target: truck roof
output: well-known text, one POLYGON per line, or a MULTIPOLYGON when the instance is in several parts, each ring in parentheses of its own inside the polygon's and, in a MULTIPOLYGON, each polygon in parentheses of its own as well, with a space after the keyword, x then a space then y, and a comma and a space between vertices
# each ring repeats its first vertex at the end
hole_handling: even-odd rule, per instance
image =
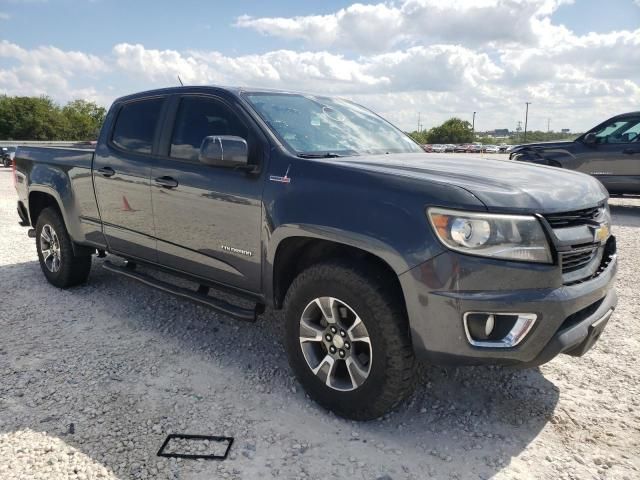
POLYGON ((190 92, 222 91, 230 93, 237 96, 242 93, 266 93, 293 94, 312 95, 308 92, 303 92, 291 90, 231 86, 205 85, 193 86, 179 86, 155 89, 138 92, 117 98, 114 103, 120 102, 156 95, 163 95, 190 92))

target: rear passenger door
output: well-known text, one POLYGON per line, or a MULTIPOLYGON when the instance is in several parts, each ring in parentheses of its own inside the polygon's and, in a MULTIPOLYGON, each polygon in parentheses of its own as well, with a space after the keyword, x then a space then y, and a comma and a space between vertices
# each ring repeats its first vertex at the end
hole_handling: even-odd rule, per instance
POLYGON ((219 283, 255 293, 261 290, 261 264, 262 176, 228 168, 208 165, 199 162, 199 150, 204 137, 214 135, 231 135, 245 138, 249 147, 249 163, 260 165, 266 140, 248 117, 240 111, 238 106, 232 106, 232 99, 224 100, 218 97, 205 95, 181 95, 173 98, 168 118, 174 118, 175 122, 167 122, 163 135, 167 144, 162 146, 162 155, 155 160, 152 170, 152 195, 159 263, 167 267, 219 283))
POLYGON ((95 154, 93 174, 95 193, 104 232, 110 251, 127 256, 155 262, 157 258, 151 199, 150 180, 152 157, 155 152, 161 119, 166 97, 155 97, 135 100, 123 103, 116 108, 115 119, 112 130, 100 144, 95 154))

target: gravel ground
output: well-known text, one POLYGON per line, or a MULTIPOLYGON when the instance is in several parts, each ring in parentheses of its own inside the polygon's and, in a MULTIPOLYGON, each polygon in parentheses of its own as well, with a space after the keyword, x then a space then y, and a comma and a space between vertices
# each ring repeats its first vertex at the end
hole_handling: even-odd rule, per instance
POLYGON ((461 479, 585 478, 640 479, 640 374, 637 361, 640 351, 640 263, 640 199, 614 199, 615 229, 620 247, 619 307, 597 346, 583 358, 561 357, 536 370, 512 370, 500 368, 423 368, 417 393, 397 411, 375 422, 356 423, 337 418, 310 402, 289 371, 282 345, 280 316, 268 311, 257 324, 242 324, 105 271, 96 258, 88 285, 61 292, 46 282, 38 266, 34 242, 17 223, 14 191, 8 169, 0 169, 0 332, 0 479, 115 479, 144 478, 175 479, 250 478, 461 479), (159 458, 156 454, 168 433, 224 435, 236 437, 228 459, 222 462, 159 458))

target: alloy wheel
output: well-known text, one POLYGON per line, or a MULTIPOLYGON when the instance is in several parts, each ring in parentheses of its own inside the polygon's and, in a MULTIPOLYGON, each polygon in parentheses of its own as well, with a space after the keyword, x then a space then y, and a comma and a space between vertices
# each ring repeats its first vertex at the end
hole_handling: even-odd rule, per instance
POLYGON ((331 297, 319 297, 310 302, 304 310, 300 319, 300 344, 305 359, 311 371, 330 388, 341 391, 353 391, 364 383, 370 374, 372 362, 372 345, 365 323, 351 307, 339 299, 331 297))
POLYGON ((61 251, 59 238, 51 225, 45 224, 42 229, 40 235, 40 247, 44 263, 46 267, 50 272, 55 273, 59 271, 61 266, 61 251))

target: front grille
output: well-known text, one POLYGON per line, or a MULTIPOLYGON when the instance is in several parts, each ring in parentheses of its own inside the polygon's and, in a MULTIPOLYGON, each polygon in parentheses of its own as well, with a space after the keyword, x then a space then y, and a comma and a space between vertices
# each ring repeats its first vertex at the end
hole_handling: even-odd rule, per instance
POLYGON ((560 252, 560 258, 563 274, 569 273, 580 269, 588 265, 596 256, 598 252, 599 244, 590 245, 578 247, 566 252, 560 252))
POLYGON ((600 205, 594 207, 568 212, 549 214, 543 215, 552 228, 562 228, 590 224, 596 222, 601 213, 602 206, 600 205))
POLYGON ((565 285, 569 286, 579 284, 598 277, 601 273, 605 271, 606 269, 616 257, 616 250, 617 252, 615 236, 611 236, 605 244, 601 262, 595 272, 585 277, 566 282, 565 281, 565 285))

